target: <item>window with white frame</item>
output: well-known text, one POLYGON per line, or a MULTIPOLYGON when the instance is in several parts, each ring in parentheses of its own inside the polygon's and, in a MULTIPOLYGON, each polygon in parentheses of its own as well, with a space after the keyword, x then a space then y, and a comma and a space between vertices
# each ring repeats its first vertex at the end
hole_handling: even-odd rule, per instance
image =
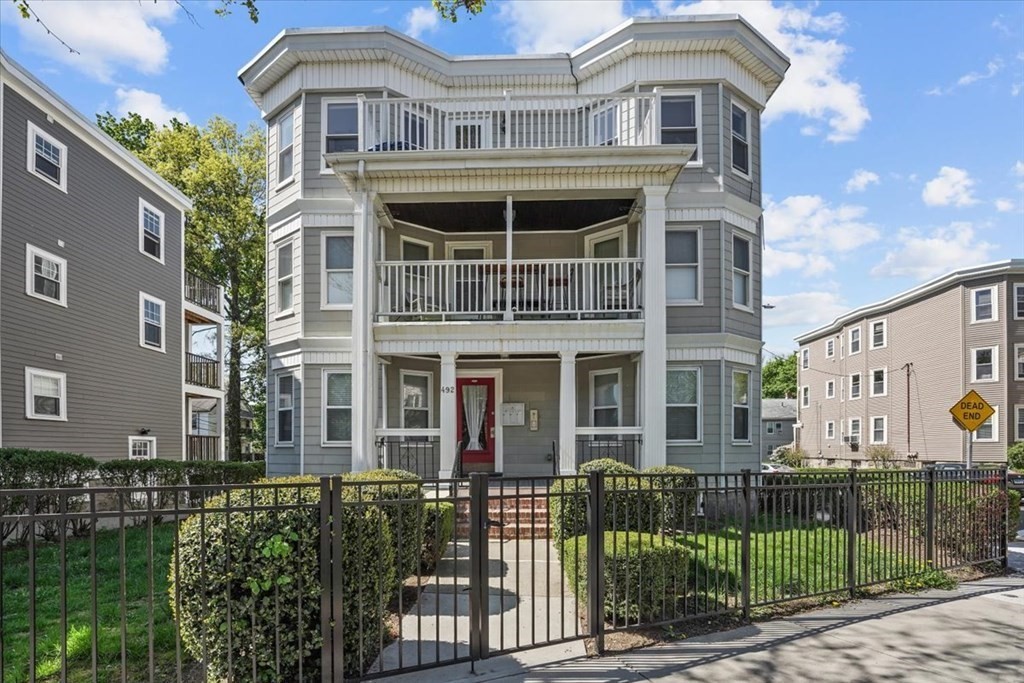
POLYGON ((619 144, 619 106, 616 102, 597 109, 591 112, 591 136, 592 144, 596 146, 613 146, 619 144))
POLYGON ((806 348, 801 350, 801 368, 805 370, 809 368, 809 349, 806 348))
POLYGON ((826 342, 826 353, 825 351, 826 358, 833 358, 835 354, 835 339, 827 339, 826 342))
POLYGON ((323 401, 323 444, 328 445, 347 444, 351 442, 352 428, 352 374, 348 371, 324 370, 323 377, 324 392, 323 401))
POLYGON ((598 427, 620 427, 622 393, 621 388, 621 371, 617 369, 609 371, 595 371, 590 374, 591 416, 591 426, 598 427))
POLYGON ((872 427, 870 444, 883 444, 887 443, 887 416, 876 416, 871 418, 871 427, 872 427))
POLYGON ((858 326, 849 330, 849 346, 848 351, 849 355, 854 355, 860 352, 861 348, 861 328, 858 326))
POLYGON ((426 115, 406 109, 402 112, 403 140, 409 149, 432 149, 431 122, 426 115))
POLYGON ((141 437, 131 436, 129 439, 129 459, 136 460, 146 460, 156 458, 156 439, 153 437, 141 437))
POLYGON ((871 342, 871 348, 876 349, 885 348, 887 345, 887 320, 877 320, 879 321, 874 321, 870 324, 871 342))
POLYGON ((870 396, 875 397, 883 396, 887 395, 887 369, 883 368, 871 370, 871 383, 870 396))
POLYGON ((26 417, 30 419, 63 421, 67 420, 66 374, 37 368, 25 367, 25 378, 26 417))
POLYGON ((666 297, 668 305, 700 302, 701 297, 700 284, 700 230, 690 229, 684 230, 670 229, 666 231, 666 297))
POLYGON ((663 93, 661 97, 660 120, 661 144, 692 144, 698 146, 689 162, 700 162, 702 158, 700 138, 700 119, 701 113, 700 92, 695 92, 690 94, 676 93, 663 93))
POLYGON ((354 282, 353 259, 354 237, 350 234, 340 234, 324 233, 322 246, 323 260, 323 277, 321 285, 322 297, 322 308, 349 308, 353 302, 353 286, 354 282))
POLYGON ((29 121, 28 126, 28 149, 27 162, 29 171, 53 185, 62 191, 67 192, 67 150, 66 146, 42 130, 34 124, 29 121))
POLYGON ((861 373, 854 373, 850 375, 850 385, 849 398, 852 400, 861 398, 861 373))
POLYGON ((775 433, 774 427, 774 423, 770 422, 769 422, 765 424, 766 428, 766 434, 771 435, 775 433))
POLYGON ((732 170, 744 176, 749 176, 750 169, 749 148, 749 113, 747 109, 734 101, 732 104, 731 115, 732 143, 732 170))
POLYGON ((801 407, 809 407, 809 386, 802 386, 801 389, 801 407))
POLYGON ((849 418, 849 441, 852 443, 859 443, 861 434, 861 418, 849 418))
POLYGON ((998 434, 998 406, 993 405, 994 413, 984 423, 983 422, 973 434, 975 442, 997 442, 999 437, 998 434))
POLYGON ((835 421, 826 421, 825 426, 825 438, 828 440, 835 440, 835 421))
POLYGON ((294 179, 294 162, 295 150, 294 129, 295 109, 290 109, 279 117, 277 125, 277 184, 280 186, 294 179))
POLYGON ((733 301, 736 306, 748 309, 752 308, 751 297, 751 256, 750 241, 734 234, 733 239, 733 301))
POLYGON ((164 221, 164 213, 140 198, 139 203, 139 248, 141 252, 163 263, 163 246, 162 241, 164 221))
POLYGON ((699 368, 678 368, 670 367, 667 372, 666 393, 666 437, 669 441, 688 442, 698 442, 701 438, 700 413, 701 377, 699 368))
POLYGON ((1018 441, 1024 441, 1024 405, 1015 405, 1015 423, 1016 427, 1015 432, 1015 439, 1018 441))
POLYGON ((825 393, 826 399, 831 399, 835 397, 835 380, 827 380, 825 386, 825 393))
POLYGON ((140 345, 146 347, 162 351, 165 350, 164 318, 165 302, 140 291, 140 345))
POLYGON ((293 249, 292 242, 290 241, 277 246, 277 312, 279 316, 293 312, 293 249))
POLYGON ((985 347, 979 348, 971 349, 971 382, 993 382, 998 381, 998 347, 985 347))
POLYGON ((66 299, 66 260, 27 243, 26 248, 26 293, 31 296, 64 306, 68 305, 66 299))
POLYGON ((276 445, 293 445, 294 409, 294 376, 290 374, 281 374, 277 376, 276 399, 276 412, 277 416, 276 425, 276 445))
POLYGON ((751 438, 750 425, 750 373, 746 371, 732 371, 732 399, 733 425, 732 436, 734 442, 749 442, 751 438))
POLYGON ((1014 318, 1018 320, 1024 320, 1024 283, 1015 283, 1013 286, 1014 297, 1013 295, 1014 314, 1014 318))
POLYGON ((971 322, 974 323, 994 321, 998 320, 998 307, 996 297, 996 289, 994 286, 972 289, 970 293, 971 299, 971 322))
POLYGON ((1020 381, 1024 381, 1024 343, 1019 343, 1014 345, 1015 371, 1015 380, 1020 381))
MULTIPOLYGON (((321 116, 324 128, 321 147, 321 158, 326 154, 359 151, 359 117, 357 103, 351 100, 325 98, 322 105, 321 116)), ((329 170, 325 164, 322 168, 323 172, 329 170)))
POLYGON ((432 373, 424 372, 401 371, 402 403, 401 427, 408 429, 425 429, 430 427, 432 423, 432 387, 433 377, 432 373))

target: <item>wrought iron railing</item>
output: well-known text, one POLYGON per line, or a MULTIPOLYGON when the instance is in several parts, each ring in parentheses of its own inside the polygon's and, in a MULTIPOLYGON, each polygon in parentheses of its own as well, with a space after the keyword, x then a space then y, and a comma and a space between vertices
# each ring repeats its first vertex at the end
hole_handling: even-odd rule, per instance
POLYGON ((383 468, 405 470, 427 480, 438 479, 441 466, 439 430, 432 429, 424 430, 410 429, 406 430, 390 430, 386 433, 378 433, 376 444, 378 465, 383 468))
POLYGON ((611 459, 636 468, 640 463, 640 451, 642 443, 641 428, 578 428, 576 439, 576 468, 587 462, 599 459, 611 459))

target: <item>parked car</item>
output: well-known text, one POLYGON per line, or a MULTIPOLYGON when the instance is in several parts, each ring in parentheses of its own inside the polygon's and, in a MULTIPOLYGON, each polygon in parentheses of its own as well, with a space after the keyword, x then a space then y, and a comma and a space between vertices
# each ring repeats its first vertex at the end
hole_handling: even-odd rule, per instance
POLYGON ((1024 472, 1014 471, 1011 470, 1007 472, 1007 487, 1019 491, 1024 495, 1024 472))

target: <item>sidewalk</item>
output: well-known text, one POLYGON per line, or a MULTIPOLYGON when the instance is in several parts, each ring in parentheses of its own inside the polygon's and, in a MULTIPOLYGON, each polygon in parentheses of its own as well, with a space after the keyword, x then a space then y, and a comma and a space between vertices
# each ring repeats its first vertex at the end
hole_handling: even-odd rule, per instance
POLYGON ((572 658, 565 648, 544 648, 512 657, 499 657, 475 663, 476 674, 471 673, 467 664, 388 679, 415 682, 553 681, 630 683, 636 681, 812 681, 846 683, 855 681, 994 682, 1024 680, 1024 576, 1016 575, 967 583, 952 591, 930 591, 915 595, 892 595, 747 626, 729 631, 600 658, 572 658))

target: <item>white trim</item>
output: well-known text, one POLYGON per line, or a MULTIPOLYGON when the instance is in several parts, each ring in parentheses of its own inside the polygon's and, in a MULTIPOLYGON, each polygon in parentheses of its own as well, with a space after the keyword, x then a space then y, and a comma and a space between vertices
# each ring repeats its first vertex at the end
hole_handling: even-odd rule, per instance
POLYGON ((67 194, 68 161, 67 146, 30 121, 27 121, 27 169, 31 175, 43 180, 47 183, 67 194), (47 176, 37 171, 35 167, 35 139, 37 135, 58 149, 61 153, 60 176, 60 182, 55 182, 47 176))
POLYGON ((800 408, 808 408, 810 405, 810 395, 809 391, 810 389, 809 385, 804 385, 800 387, 800 408))
POLYGON ((825 434, 824 436, 825 440, 835 440, 836 436, 835 431, 835 423, 832 419, 825 422, 825 434), (831 435, 829 434, 831 429, 831 435))
POLYGON ((888 343, 887 317, 882 319, 874 320, 868 323, 869 341, 869 350, 883 349, 887 347, 888 343), (878 345, 875 345, 874 334, 874 326, 877 324, 881 324, 882 328, 882 343, 878 345))
POLYGON ((731 269, 732 277, 732 302, 733 308, 749 312, 753 312, 753 264, 752 241, 733 232, 732 235, 733 242, 732 247, 731 269), (736 240, 741 240, 747 244, 748 264, 748 270, 744 271, 736 266, 736 240), (747 304, 741 304, 736 301, 735 278, 737 273, 746 273, 746 286, 747 304))
MULTIPOLYGON (((357 115, 357 129, 355 135, 357 142, 357 149, 364 149, 362 137, 362 109, 359 98, 354 96, 346 97, 325 97, 321 99, 319 152, 320 167, 319 171, 321 175, 333 175, 333 170, 323 161, 326 154, 327 127, 328 121, 327 115, 328 106, 332 104, 350 104, 355 107, 357 115)), ((353 134, 344 134, 350 138, 353 134)))
POLYGON ((850 384, 849 386, 850 390, 848 396, 849 400, 860 400, 864 395, 864 380, 863 373, 859 372, 855 372, 849 374, 850 384), (853 396, 854 382, 855 376, 857 379, 857 395, 853 396))
POLYGON ((434 423, 433 389, 434 375, 433 371, 421 371, 401 369, 399 375, 399 394, 400 428, 405 429, 405 417, 404 394, 405 380, 406 376, 427 377, 427 404, 426 408, 427 416, 427 428, 430 429, 434 423))
POLYGON ((848 420, 847 431, 847 435, 850 439, 849 443, 863 443, 863 423, 861 417, 850 417, 848 420), (855 421, 858 427, 856 437, 856 441, 853 441, 854 433, 852 428, 855 421))
POLYGON ((871 416, 869 428, 871 432, 869 436, 869 444, 872 445, 888 444, 888 422, 887 415, 882 416, 871 416), (883 428, 882 440, 875 440, 875 420, 882 420, 883 428))
POLYGON ((146 436, 128 436, 128 459, 157 459, 157 442, 156 437, 146 436), (148 458, 138 458, 133 455, 133 448, 136 443, 149 443, 149 453, 148 458))
POLYGON ((825 349, 825 358, 835 358, 835 338, 833 337, 826 340, 825 349))
POLYGON ((869 397, 884 397, 888 395, 888 369, 886 365, 885 367, 875 368, 871 369, 869 373, 869 380, 870 384, 869 389, 869 397), (883 371, 883 391, 880 393, 875 393, 874 380, 874 372, 883 371))
POLYGON ((295 426, 294 422, 295 414, 295 387, 294 385, 296 374, 295 372, 278 372, 275 376, 274 413, 274 445, 280 447, 294 447, 295 441, 295 426), (287 408, 280 408, 280 398, 281 394, 280 385, 282 377, 291 377, 292 381, 292 385, 290 394, 291 400, 291 405, 287 408), (290 412, 291 426, 291 435, 292 437, 290 441, 282 441, 280 438, 280 413, 284 411, 290 412))
POLYGON ((274 250, 275 280, 274 284, 275 290, 275 306, 276 310, 275 319, 283 318, 295 314, 295 251, 294 247, 295 243, 295 239, 287 239, 275 245, 274 250), (285 309, 281 309, 281 288, 282 278, 280 274, 280 251, 286 247, 290 248, 291 252, 290 264, 291 268, 290 273, 284 278, 290 280, 291 286, 291 297, 290 306, 285 309))
POLYGON ((999 321, 998 288, 995 284, 987 286, 975 288, 969 290, 970 306, 970 324, 977 324, 995 322, 999 321), (976 294, 983 291, 989 291, 991 299, 992 317, 981 320, 977 319, 976 302, 976 294))
MULTIPOLYGON (((500 414, 503 398, 503 369, 479 369, 475 368, 465 369, 456 368, 455 378, 494 378, 495 396, 494 402, 495 420, 495 472, 504 472, 503 435, 503 427, 501 423, 500 414)), ((457 392, 455 398, 455 411, 461 411, 461 405, 457 392)), ((451 417, 456 421, 449 427, 454 433, 458 420, 458 412, 451 417)), ((455 433, 456 446, 462 437, 455 433)), ((446 427, 441 423, 442 432, 446 427)))
POLYGON ((617 235, 621 237, 620 244, 619 258, 624 258, 628 251, 628 233, 626 224, 623 224, 598 231, 588 235, 584 236, 585 258, 596 258, 594 255, 594 246, 598 243, 607 241, 612 237, 617 235))
POLYGON ((1024 404, 1016 404, 1014 407, 1014 423, 1015 441, 1024 441, 1024 431, 1020 428, 1022 423, 1024 423, 1024 404))
POLYGON ((993 404, 994 413, 986 422, 991 422, 992 428, 992 438, 978 438, 978 430, 971 432, 971 436, 974 442, 981 443, 997 443, 999 440, 999 406, 993 404))
POLYGON ((802 370, 809 370, 810 362, 810 349, 805 347, 806 348, 801 349, 801 356, 800 361, 802 370))
POLYGON ((672 268, 688 268, 694 264, 679 264, 667 262, 667 243, 666 247, 666 259, 665 263, 666 275, 666 306, 696 306, 703 305, 703 227, 671 226, 666 225, 666 241, 670 233, 677 232, 695 232, 697 240, 696 285, 696 298, 691 300, 681 299, 677 300, 668 298, 667 275, 668 270, 672 268))
POLYGON ((730 391, 731 399, 730 431, 731 443, 734 445, 752 445, 752 406, 753 402, 752 397, 752 373, 749 371, 742 371, 733 369, 731 373, 730 391), (747 427, 747 439, 736 439, 735 436, 736 427, 735 422, 735 409, 738 407, 744 407, 748 410, 747 427), (747 375, 747 401, 744 405, 736 403, 735 388, 735 376, 739 374, 747 375))
POLYGON ((464 149, 489 149, 493 148, 492 135, 493 121, 491 112, 449 112, 446 117, 444 148, 449 150, 464 149), (457 126, 478 126, 480 131, 479 143, 478 147, 469 147, 457 148, 455 130, 457 126))
POLYGON ((970 349, 970 373, 969 384, 982 383, 994 383, 999 381, 999 348, 997 344, 992 346, 974 347, 970 349), (985 379, 977 379, 977 351, 991 350, 992 354, 992 377, 985 379))
POLYGON ((1024 343, 1015 343, 1013 346, 1013 374, 1015 381, 1024 381, 1024 374, 1020 372, 1021 365, 1022 351, 1024 351, 1024 343))
POLYGON ((594 409, 608 410, 611 406, 603 406, 599 407, 595 406, 595 378, 600 375, 615 375, 617 384, 619 390, 615 405, 617 420, 616 427, 621 427, 622 423, 624 398, 624 387, 622 381, 622 368, 592 370, 589 373, 589 404, 588 421, 590 427, 597 427, 594 423, 594 409))
MULTIPOLYGON (((461 249, 482 249, 484 253, 483 259, 493 259, 493 241, 445 241, 445 259, 450 261, 455 260, 454 251, 461 249)), ((501 235, 505 235, 502 231, 501 235)))
POLYGON ((1020 308, 1020 304, 1024 299, 1024 283, 1013 283, 1012 288, 1012 299, 1011 304, 1013 307, 1013 320, 1024 320, 1024 315, 1018 315, 1018 311, 1020 308))
MULTIPOLYGON (((672 445, 698 445, 703 443, 703 375, 701 366, 687 366, 667 364, 666 372, 681 371, 695 371, 697 375, 696 394, 696 408, 697 412, 696 419, 697 434, 695 440, 685 439, 671 439, 666 436, 666 443, 672 445)), ((667 411, 669 407, 690 407, 689 404, 669 404, 666 392, 666 426, 667 424, 667 411)))
POLYGON ((66 260, 26 242, 26 293, 30 296, 60 306, 67 307, 67 264, 66 260), (45 259, 53 261, 59 265, 61 274, 60 281, 60 297, 55 299, 36 292, 34 288, 34 256, 40 256, 45 259))
POLYGON ((27 419, 52 421, 67 421, 67 392, 66 373, 26 366, 24 391, 25 395, 25 415, 27 419), (33 400, 32 381, 32 376, 40 376, 58 380, 59 393, 58 397, 58 407, 59 415, 54 416, 36 414, 33 400))
POLYGON ((729 120, 730 164, 732 172, 736 175, 748 181, 752 180, 751 170, 753 158, 750 109, 746 106, 737 102, 735 94, 730 94, 730 101, 729 120), (744 114, 746 122, 745 126, 746 130, 745 137, 739 138, 747 147, 747 171, 745 172, 736 167, 732 149, 732 143, 734 138, 738 137, 733 129, 732 112, 732 106, 740 109, 744 114))
POLYGON ((301 147, 301 134, 300 137, 300 144, 296 145, 296 114, 299 110, 299 106, 294 106, 289 110, 279 115, 274 125, 275 131, 275 148, 274 163, 276 182, 274 188, 275 192, 282 189, 295 181, 297 168, 299 159, 296 153, 297 148, 301 147), (287 118, 291 116, 291 141, 287 147, 281 147, 281 125, 287 118), (284 179, 281 175, 281 156, 289 147, 291 151, 291 173, 284 179))
POLYGON ((161 352, 166 354, 167 320, 167 308, 164 301, 140 291, 139 294, 139 345, 144 348, 161 352), (160 305, 160 346, 156 347, 146 342, 145 337, 145 327, 146 323, 145 314, 145 304, 147 301, 153 303, 160 305))
POLYGON ((694 158, 686 163, 686 168, 697 168, 703 166, 703 151, 702 138, 704 133, 702 118, 702 93, 700 89, 667 89, 655 88, 654 92, 659 95, 658 127, 657 131, 659 144, 662 144, 662 131, 665 127, 660 109, 661 99, 665 97, 694 96, 696 135, 696 149, 694 158))
POLYGON ((831 379, 826 381, 825 388, 825 399, 835 399, 835 380, 831 379))
MULTIPOLYGON (((354 302, 348 303, 332 304, 327 302, 328 290, 328 276, 326 243, 328 238, 335 237, 347 237, 353 239, 353 262, 351 270, 353 277, 353 287, 355 275, 354 246, 354 230, 344 230, 342 231, 321 231, 320 250, 320 310, 352 310, 354 302)), ((335 272, 343 272, 347 269, 334 269, 335 272)), ((293 290, 293 303, 294 301, 294 288, 293 290)))
POLYGON ((426 247, 428 251, 427 261, 433 260, 434 254, 434 244, 431 242, 406 235, 400 235, 399 252, 399 261, 405 261, 404 244, 409 243, 421 246, 426 247))
POLYGON ((144 255, 164 265, 164 255, 165 251, 164 246, 166 232, 165 227, 166 223, 165 218, 165 214, 140 196, 139 201, 139 251, 144 255), (144 217, 146 209, 158 216, 160 228, 159 240, 160 252, 159 258, 154 256, 145 251, 144 246, 144 217))
MULTIPOLYGON (((327 412, 329 408, 345 410, 346 406, 328 406, 327 397, 328 375, 333 374, 349 375, 351 381, 353 374, 352 366, 322 367, 321 376, 321 447, 351 447, 352 443, 351 433, 348 441, 329 441, 327 433, 327 412)), ((353 404, 355 397, 353 393, 347 408, 350 413, 350 429, 354 432, 357 427, 353 419, 353 404)))
POLYGON ((848 339, 847 342, 846 356, 851 356, 859 354, 863 349, 863 336, 861 326, 859 325, 849 328, 847 335, 848 339), (853 352, 853 335, 856 330, 857 334, 857 350, 853 352))

